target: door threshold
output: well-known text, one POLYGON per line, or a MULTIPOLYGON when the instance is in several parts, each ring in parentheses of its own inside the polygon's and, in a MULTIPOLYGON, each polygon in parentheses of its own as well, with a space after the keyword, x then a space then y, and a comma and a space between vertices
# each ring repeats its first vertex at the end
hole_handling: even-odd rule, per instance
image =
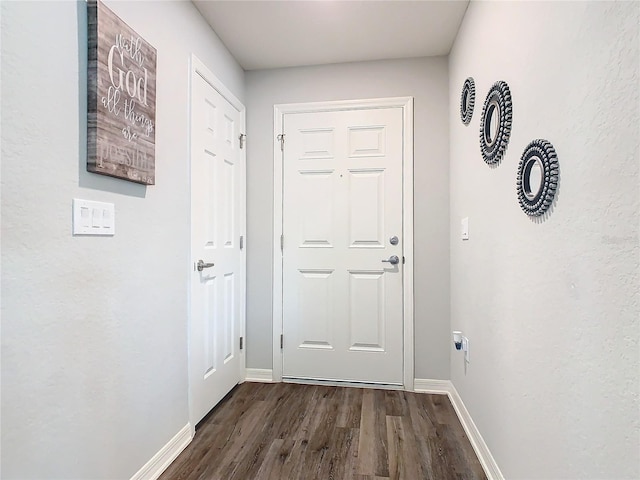
POLYGON ((328 386, 349 387, 377 389, 392 390, 406 390, 402 384, 354 381, 348 380, 322 379, 283 376, 281 380, 285 383, 292 383, 312 385, 321 385, 328 386))

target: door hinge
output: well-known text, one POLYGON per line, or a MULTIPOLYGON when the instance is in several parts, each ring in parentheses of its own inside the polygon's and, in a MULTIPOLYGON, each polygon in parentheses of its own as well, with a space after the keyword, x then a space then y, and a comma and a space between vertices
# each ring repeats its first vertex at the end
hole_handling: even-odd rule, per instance
POLYGON ((283 252, 284 244, 284 236, 282 233, 280 239, 281 252, 283 252))
POLYGON ((240 250, 242 250, 244 246, 244 237, 242 236, 240 236, 239 245, 240 250))
POLYGON ((283 349, 283 334, 281 334, 280 337, 280 348, 283 349))
POLYGON ((280 142, 281 150, 281 151, 285 151, 284 150, 285 134, 278 134, 276 138, 280 142))
POLYGON ((245 138, 246 140, 246 134, 240 134, 239 137, 239 148, 242 149, 244 148, 245 138))
POLYGON ((402 260, 404 266, 405 263, 405 258, 403 255, 402 260))
POLYGON ((240 350, 244 349, 243 348, 243 337, 240 337, 239 346, 240 350))

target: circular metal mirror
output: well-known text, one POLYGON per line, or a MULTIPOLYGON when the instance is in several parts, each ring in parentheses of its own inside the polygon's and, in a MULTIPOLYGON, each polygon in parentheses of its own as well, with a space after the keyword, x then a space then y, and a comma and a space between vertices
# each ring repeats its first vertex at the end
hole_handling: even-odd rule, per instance
POLYGON ((481 119, 480 134, 480 142, 481 150, 484 161, 488 164, 496 164, 500 162, 504 154, 510 137, 512 118, 512 104, 510 91, 506 82, 502 81, 497 81, 491 88, 485 100, 481 119))
POLYGON ((470 122, 473 114, 475 102, 475 83, 473 77, 468 77, 465 81, 462 90, 460 104, 460 114, 463 124, 468 125, 470 122))
POLYGON ((517 179, 517 192, 520 205, 524 212, 530 216, 539 216, 544 214, 553 203, 559 179, 559 166, 556 153, 552 144, 546 140, 536 138, 525 149, 519 163, 517 179))

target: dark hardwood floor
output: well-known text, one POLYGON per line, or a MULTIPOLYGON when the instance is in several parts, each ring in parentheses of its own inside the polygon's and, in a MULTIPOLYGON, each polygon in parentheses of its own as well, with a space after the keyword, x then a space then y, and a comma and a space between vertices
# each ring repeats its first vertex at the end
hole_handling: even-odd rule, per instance
POLYGON ((436 479, 487 479, 446 395, 415 394, 410 392, 278 383, 274 384, 245 383, 236 387, 199 425, 194 440, 164 473, 159 480, 313 480, 436 479))

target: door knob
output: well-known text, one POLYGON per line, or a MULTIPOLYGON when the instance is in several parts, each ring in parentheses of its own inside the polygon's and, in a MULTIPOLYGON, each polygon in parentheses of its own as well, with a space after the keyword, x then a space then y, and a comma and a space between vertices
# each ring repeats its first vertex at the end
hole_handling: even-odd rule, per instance
POLYGON ((199 272, 203 271, 203 269, 208 268, 210 268, 214 266, 214 263, 206 263, 202 260, 198 260, 196 267, 199 272))
POLYGON ((393 265, 395 265, 399 263, 399 257, 395 255, 391 255, 388 260, 382 260, 382 262, 387 262, 393 265))

